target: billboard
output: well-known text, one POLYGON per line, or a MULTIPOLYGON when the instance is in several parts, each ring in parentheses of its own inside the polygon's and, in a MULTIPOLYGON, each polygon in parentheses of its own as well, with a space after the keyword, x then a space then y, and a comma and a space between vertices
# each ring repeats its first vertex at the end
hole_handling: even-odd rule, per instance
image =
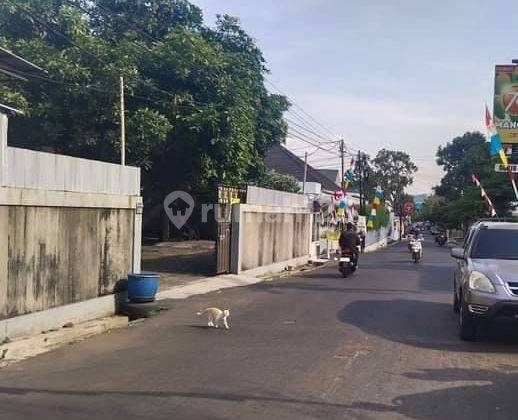
POLYGON ((518 144, 518 65, 497 65, 495 75, 494 115, 494 122, 503 144, 518 144))

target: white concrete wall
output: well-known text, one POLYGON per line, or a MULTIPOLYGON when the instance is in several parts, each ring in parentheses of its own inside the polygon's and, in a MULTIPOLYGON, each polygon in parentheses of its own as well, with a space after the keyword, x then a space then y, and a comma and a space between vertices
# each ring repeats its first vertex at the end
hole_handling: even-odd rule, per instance
POLYGON ((231 261, 231 272, 235 274, 243 273, 253 275, 261 275, 279 271, 288 266, 305 264, 309 259, 311 240, 311 214, 308 209, 292 207, 265 206, 245 204, 233 206, 231 261))
POLYGON ((0 113, 0 187, 5 185, 7 181, 7 140, 8 122, 8 117, 4 114, 0 113))
POLYGON ((7 145, 7 116, 0 114, 0 319, 14 319, 23 314, 32 314, 30 319, 44 317, 49 308, 59 308, 66 304, 80 302, 112 292, 114 285, 130 271, 140 272, 142 213, 142 199, 140 195, 140 169, 103 162, 11 147, 7 145))
POLYGON ((252 186, 247 186, 247 204, 254 205, 276 206, 289 207, 297 207, 308 208, 308 197, 303 194, 292 193, 268 189, 252 186))
POLYGON ((65 191, 104 194, 136 196, 140 196, 140 169, 138 168, 79 158, 12 147, 8 147, 4 167, 7 166, 6 177, 3 185, 9 187, 65 191))

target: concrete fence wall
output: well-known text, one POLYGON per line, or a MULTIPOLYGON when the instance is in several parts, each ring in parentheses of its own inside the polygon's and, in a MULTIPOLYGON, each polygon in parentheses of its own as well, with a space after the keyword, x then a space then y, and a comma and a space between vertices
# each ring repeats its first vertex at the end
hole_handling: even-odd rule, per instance
POLYGON ((303 194, 292 193, 251 186, 247 186, 247 204, 258 205, 292 207, 308 208, 309 204, 308 196, 303 194))
POLYGON ((3 245, 0 249, 0 319, 16 316, 93 298, 111 293, 116 283, 125 277, 132 267, 133 249, 134 209, 102 209, 24 206, 0 206, 0 241, 3 245))
MULTIPOLYGON (((126 277, 128 272, 140 270, 142 200, 140 196, 140 170, 136 168, 16 148, 7 146, 7 117, 0 113, 0 321, 0 331, 11 318, 65 305, 85 301, 111 293, 118 281, 126 277)), ((17 330, 17 334, 27 333, 31 327, 29 322, 17 330)))
POLYGON ((7 168, 4 186, 19 188, 41 189, 63 191, 136 196, 140 196, 140 172, 138 168, 79 158, 12 147, 7 147, 7 168))
POLYGON ((381 248, 386 247, 391 240, 392 240, 391 235, 390 228, 384 227, 379 228, 381 229, 373 230, 368 230, 366 237, 366 249, 365 247, 366 252, 376 251, 381 248))
POLYGON ((288 266, 299 265, 308 262, 311 239, 311 214, 308 209, 293 207, 282 207, 241 204, 233 207, 231 268, 233 273, 238 274, 244 272, 251 275, 261 275, 280 271, 288 266))

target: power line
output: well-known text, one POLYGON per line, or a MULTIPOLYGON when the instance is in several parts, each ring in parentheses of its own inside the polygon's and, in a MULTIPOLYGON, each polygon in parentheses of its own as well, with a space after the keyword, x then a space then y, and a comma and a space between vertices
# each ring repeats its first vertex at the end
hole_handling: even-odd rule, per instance
MULTIPOLYGON (((289 98, 293 105, 314 122, 314 124, 293 110, 287 111, 302 123, 301 124, 288 120, 294 125, 318 138, 311 137, 305 133, 290 127, 290 131, 295 131, 289 134, 295 138, 329 153, 333 153, 331 150, 321 147, 322 140, 326 140, 326 144, 337 143, 327 141, 328 137, 321 134, 322 130, 317 128, 315 123, 334 137, 334 133, 309 114, 292 99, 289 98)), ((47 21, 36 16, 34 10, 13 2, 9 0, 4 1, 24 12, 35 21, 39 23, 52 32, 73 46, 102 64, 109 69, 113 67, 97 55, 79 45, 69 37, 55 28, 47 21)), ((97 4, 98 8, 109 12, 110 17, 115 17, 126 22, 128 26, 138 31, 157 43, 162 41, 153 36, 139 26, 118 15, 112 10, 101 5, 97 4)), ((40 79, 53 83, 60 83, 71 86, 106 92, 105 90, 92 87, 57 81, 52 79, 39 77, 40 79)), ((147 85, 147 87, 156 91, 167 95, 173 98, 177 98, 177 95, 153 85, 147 85)), ((91 16, 91 11, 70 0, 65 0, 70 4, 91 16)), ((128 96, 156 103, 160 103, 156 100, 136 95, 129 94, 128 96)), ((143 48, 147 51, 158 56, 155 52, 144 45, 132 42, 133 45, 143 48)), ((130 74, 127 76, 140 83, 145 82, 138 77, 130 74)), ((264 80, 280 92, 286 96, 281 90, 265 77, 264 80)), ((213 105, 191 99, 190 102, 206 106, 213 105)), ((119 69, 115 68, 120 73, 124 73, 119 69)))
MULTIPOLYGON (((97 55, 82 47, 70 38, 49 24, 49 22, 36 16, 33 10, 19 4, 15 3, 10 0, 5 0, 6 2, 24 12, 34 20, 42 25, 47 29, 81 51, 94 59, 108 68, 112 68, 112 65, 103 60, 97 55)), ((153 85, 148 85, 149 88, 167 95, 173 98, 177 97, 173 93, 153 85)), ((130 74, 126 74, 126 76, 141 84, 143 81, 137 77, 130 74)), ((86 13, 85 9, 75 3, 68 1, 68 3, 82 10, 86 13)), ((120 69, 115 68, 119 73, 117 77, 124 72, 120 69)), ((132 43, 137 46, 140 44, 132 43)))
MULTIPOLYGON (((116 96, 117 92, 115 89, 111 90, 104 88, 97 87, 89 85, 84 85, 74 82, 68 82, 54 79, 40 75, 32 74, 17 70, 15 74, 31 79, 41 80, 42 81, 48 83, 93 91, 93 92, 102 93, 106 95, 111 95, 116 96)), ((164 103, 150 97, 146 97, 130 93, 126 93, 125 96, 155 104, 160 105, 164 103)), ((176 107, 185 108, 191 108, 191 105, 182 105, 180 104, 176 107)))
MULTIPOLYGON (((305 117, 294 109, 295 108, 291 107, 285 112, 291 116, 296 119, 306 128, 317 134, 326 140, 330 138, 336 138, 338 141, 338 136, 334 135, 330 135, 318 127, 305 117)), ((289 101, 292 98, 288 98, 289 101)))
POLYGON ((291 140, 295 139, 303 142, 309 145, 310 146, 314 147, 323 152, 334 156, 338 156, 337 151, 327 149, 322 147, 317 144, 310 141, 305 138, 300 136, 295 133, 291 132, 288 133, 288 138, 293 139, 291 140))
POLYGON ((266 77, 264 77, 265 81, 269 84, 280 93, 284 95, 289 98, 291 103, 298 109, 312 120, 331 135, 331 136, 335 136, 335 135, 332 131, 322 124, 312 116, 308 113, 299 105, 291 98, 266 77))
POLYGON ((323 148, 319 145, 312 142, 308 140, 293 133, 288 133, 288 137, 290 138, 294 138, 310 145, 316 147, 321 150, 327 153, 334 154, 337 152, 333 151, 323 148))
MULTIPOLYGON (((337 135, 310 114, 307 112, 290 97, 277 86, 267 78, 263 77, 265 81, 280 93, 287 97, 291 103, 305 115, 309 118, 317 125, 331 135, 331 137, 337 137, 337 135)), ((312 132, 318 136, 322 137, 316 132, 321 130, 315 127, 315 125, 311 123, 306 120, 293 110, 288 110, 288 113, 292 113, 295 117, 304 122, 311 128, 311 130, 305 129, 312 132)), ((344 149, 353 153, 357 152, 359 149, 355 149, 349 145, 344 144, 344 149)))
MULTIPOLYGON (((163 41, 155 37, 139 25, 122 16, 119 15, 113 10, 100 4, 95 4, 98 8, 108 13, 110 17, 114 17, 126 23, 130 27, 136 30, 147 37, 149 39, 157 43, 162 42, 163 41)), ((288 113, 290 113, 302 122, 303 126, 292 121, 291 123, 313 134, 323 140, 327 141, 328 137, 317 133, 321 130, 315 128, 315 126, 310 123, 294 111, 288 109, 288 113), (313 128, 311 129, 306 128, 306 125, 313 128)), ((293 99, 289 98, 292 103, 302 112, 312 119, 315 123, 319 125, 330 133, 332 138, 336 136, 333 133, 310 115, 296 103, 293 99)), ((78 4, 71 0, 65 0, 70 4, 74 5, 90 15, 90 12, 78 4)), ((281 90, 265 77, 264 80, 271 85, 281 93, 287 96, 280 91, 281 90)), ((132 43, 144 48, 149 52, 154 53, 154 51, 140 44, 132 43)), ((317 143, 321 143, 321 141, 317 141, 317 143)))
POLYGON ((323 140, 329 143, 330 143, 329 139, 328 137, 324 137, 322 136, 318 133, 290 119, 285 117, 285 119, 288 123, 292 124, 301 129, 321 139, 319 141, 323 140))
MULTIPOLYGON (((307 139, 307 140, 315 143, 320 147, 331 152, 332 148, 324 148, 322 143, 319 142, 318 139, 316 139, 297 129, 293 127, 289 127, 289 132, 292 132, 307 139)), ((333 143, 336 144, 336 142, 333 143)))
POLYGON ((68 42, 70 44, 101 63, 107 67, 109 65, 103 61, 96 55, 85 49, 76 43, 70 38, 51 26, 48 22, 40 18, 35 15, 33 10, 26 7, 22 5, 15 3, 10 0, 4 0, 9 4, 14 7, 20 9, 24 12, 35 21, 39 23, 52 32, 68 42))

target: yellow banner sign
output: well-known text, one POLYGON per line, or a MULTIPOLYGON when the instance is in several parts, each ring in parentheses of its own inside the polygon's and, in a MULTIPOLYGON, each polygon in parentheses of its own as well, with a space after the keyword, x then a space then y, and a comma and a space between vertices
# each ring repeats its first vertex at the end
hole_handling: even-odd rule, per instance
POLYGON ((495 84, 494 107, 494 122, 503 144, 509 144, 518 143, 518 65, 496 65, 495 84))

